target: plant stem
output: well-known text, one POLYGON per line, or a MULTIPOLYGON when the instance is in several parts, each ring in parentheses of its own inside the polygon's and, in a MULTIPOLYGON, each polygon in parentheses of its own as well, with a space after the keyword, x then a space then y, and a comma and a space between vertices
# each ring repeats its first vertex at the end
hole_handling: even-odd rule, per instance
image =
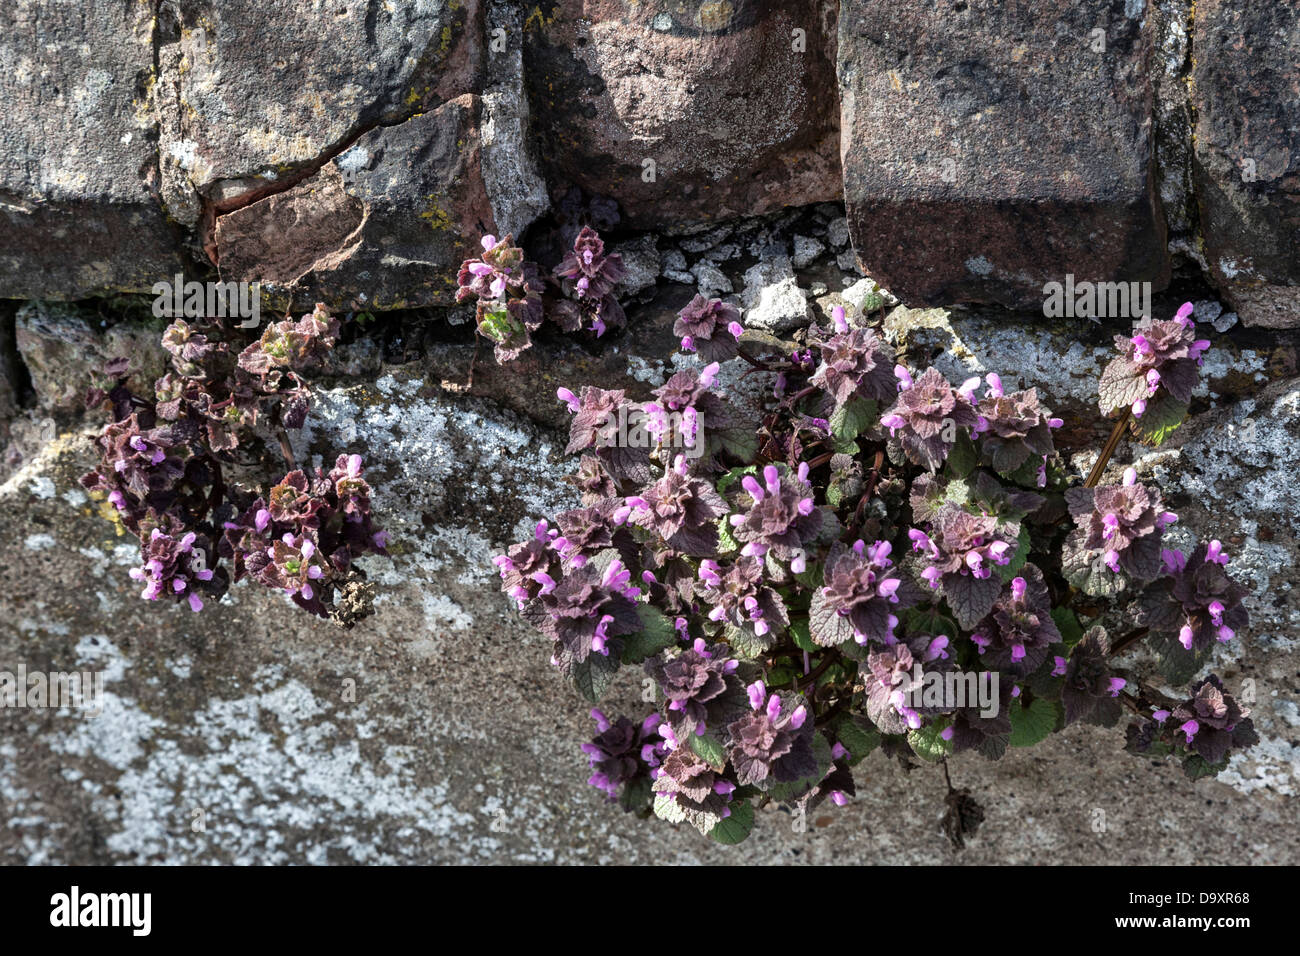
POLYGON ((1107 465, 1124 433, 1131 415, 1131 408, 1128 408, 1117 422, 1097 461, 1084 484, 1085 488, 1094 488, 1098 484, 1107 465))
POLYGON ((285 459, 290 471, 296 470, 296 464, 289 438, 283 427, 279 427, 277 436, 282 454, 285 459))
POLYGON ((829 667, 840 659, 840 655, 832 649, 819 663, 818 665, 799 682, 801 687, 806 687, 816 683, 817 680, 829 667))
POLYGON ((1149 634, 1149 628, 1143 627, 1135 630, 1120 638, 1110 649, 1109 656, 1115 656, 1137 641, 1149 634))

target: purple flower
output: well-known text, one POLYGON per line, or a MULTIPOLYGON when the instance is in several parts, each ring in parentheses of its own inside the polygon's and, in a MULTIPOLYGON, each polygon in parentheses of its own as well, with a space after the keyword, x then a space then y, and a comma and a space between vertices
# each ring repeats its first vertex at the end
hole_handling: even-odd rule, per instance
POLYGON ((1001 592, 991 614, 970 637, 977 647, 984 666, 999 669, 1015 675, 1027 675, 1036 671, 1046 658, 1050 647, 1061 641, 1061 636, 1051 617, 1051 597, 1041 571, 1034 564, 1025 564, 1021 571, 1001 592))
POLYGON ((973 383, 956 390, 935 368, 930 368, 899 392, 897 400, 881 419, 881 424, 900 440, 904 453, 912 462, 935 470, 944 462, 956 437, 957 429, 974 429, 980 422, 972 400, 973 383))
POLYGON ((740 314, 738 309, 716 298, 708 299, 698 293, 678 314, 678 318, 673 328, 673 334, 680 338, 682 351, 696 352, 704 363, 723 362, 735 357, 738 353, 738 339, 744 328, 739 324, 740 314))
POLYGON ((629 520, 636 525, 650 529, 671 549, 697 556, 713 554, 717 549, 718 535, 717 520, 728 512, 727 505, 710 482, 687 476, 685 458, 679 455, 674 466, 662 478, 646 488, 636 499, 629 499, 630 511, 629 520))
POLYGON ((1065 720, 1067 724, 1080 720, 1105 726, 1114 726, 1121 714, 1121 706, 1117 697, 1127 682, 1114 676, 1107 665, 1110 646, 1106 631, 1100 627, 1092 627, 1072 649, 1067 664, 1062 692, 1065 720))
POLYGON ((1034 388, 1008 394, 1003 392, 999 376, 991 374, 986 377, 989 385, 984 398, 979 404, 977 431, 982 461, 1004 476, 1015 472, 1031 458, 1042 460, 1053 454, 1052 423, 1061 421, 1052 418, 1049 410, 1041 406, 1037 392, 1034 388))
POLYGON ((781 595, 764 583, 762 562, 758 558, 741 556, 726 570, 708 558, 700 563, 697 592, 702 601, 709 606, 708 620, 729 624, 741 630, 749 639, 763 647, 769 647, 790 623, 781 595))
POLYGON ((900 734, 922 727, 925 708, 910 692, 913 688, 918 664, 924 671, 946 672, 952 666, 947 654, 948 638, 941 636, 916 635, 888 646, 872 646, 867 656, 866 665, 861 671, 866 693, 866 710, 873 723, 885 734, 900 734))
POLYGON ((483 253, 481 259, 466 259, 458 272, 457 302, 477 301, 477 331, 494 343, 497 361, 511 361, 531 345, 531 333, 541 325, 544 315, 541 296, 543 286, 535 264, 527 261, 522 249, 513 245, 509 235, 500 240, 490 235, 482 238, 483 253))
POLYGON ((758 681, 746 688, 752 710, 728 726, 729 755, 740 784, 764 785, 771 778, 778 782, 793 782, 816 772, 816 761, 812 751, 813 723, 805 701, 800 695, 787 694, 784 698, 778 693, 769 694, 763 682, 758 681))
POLYGON ((809 381, 825 390, 835 401, 837 407, 845 404, 854 396, 883 402, 893 400, 896 390, 893 376, 894 350, 871 329, 850 329, 844 320, 842 310, 837 310, 836 332, 820 341, 821 364, 809 381))
POLYGON ((1067 554, 1075 556, 1072 563, 1084 567, 1107 568, 1113 573, 1123 573, 1140 582, 1152 580, 1160 573, 1161 540, 1165 528, 1177 520, 1174 514, 1163 509, 1159 492, 1137 482, 1135 469, 1128 468, 1121 484, 1090 488, 1080 487, 1067 490, 1066 499, 1077 527, 1066 543, 1067 554))
POLYGON ((659 714, 652 714, 638 725, 622 715, 612 724, 599 709, 592 709, 591 716, 596 721, 598 733, 590 742, 582 745, 581 749, 587 756, 592 773, 587 783, 605 792, 611 802, 617 799, 621 788, 639 779, 649 780, 653 769, 659 766, 663 752, 663 741, 657 731, 660 721, 659 714))
POLYGON ((1175 551, 1163 551, 1166 570, 1170 575, 1147 590, 1144 599, 1145 620, 1153 632, 1176 636, 1182 647, 1189 651, 1203 651, 1215 644, 1229 641, 1248 624, 1248 613, 1241 603, 1249 592, 1230 577, 1224 568, 1229 560, 1220 542, 1215 540, 1207 544, 1200 544, 1189 557, 1175 551))
POLYGON ((1174 320, 1142 319, 1135 324, 1132 336, 1115 336, 1115 344, 1120 354, 1111 361, 1103 373, 1100 384, 1101 409, 1104 415, 1128 406, 1138 418, 1145 412, 1149 401, 1165 392, 1177 402, 1187 403, 1199 379, 1198 366, 1210 344, 1208 340, 1195 340, 1194 326, 1184 305, 1174 320))
POLYGON ((739 502, 740 511, 729 518, 734 538, 742 544, 742 555, 761 557, 770 553, 775 560, 788 563, 793 573, 803 573, 809 550, 835 530, 832 513, 815 505, 812 486, 808 479, 808 468, 805 462, 795 473, 769 464, 763 470, 762 483, 749 474, 741 480, 744 493, 739 502))
POLYGON ((811 637, 816 644, 832 647, 851 639, 862 645, 870 641, 892 643, 899 622, 895 612, 905 605, 899 595, 902 579, 889 571, 893 563, 889 557, 891 546, 888 541, 878 541, 868 547, 860 539, 850 549, 834 544, 824 570, 825 586, 814 593, 809 613, 811 637))
POLYGON ((705 835, 720 821, 730 815, 730 804, 736 786, 711 767, 686 746, 677 746, 665 759, 651 788, 658 796, 656 802, 656 814, 673 822, 687 821, 705 835))
POLYGON ((622 326, 626 321, 624 313, 613 293, 614 287, 626 272, 618 253, 606 254, 604 244, 595 230, 586 225, 576 238, 572 249, 554 270, 568 299, 558 304, 553 311, 553 318, 565 331, 592 330, 600 337, 608 328, 622 326))
POLYGON ((740 662, 729 656, 726 645, 708 643, 698 637, 690 646, 671 656, 653 658, 645 663, 645 671, 655 679, 667 702, 667 718, 677 736, 682 739, 693 733, 701 733, 714 722, 721 720, 735 707, 728 708, 729 699, 734 701, 740 689, 739 679, 735 675, 740 662))

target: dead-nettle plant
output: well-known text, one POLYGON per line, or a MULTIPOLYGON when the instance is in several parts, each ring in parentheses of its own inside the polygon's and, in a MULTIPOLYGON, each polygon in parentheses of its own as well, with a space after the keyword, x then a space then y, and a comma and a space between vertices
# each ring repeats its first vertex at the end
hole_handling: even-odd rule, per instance
POLYGON ((295 468, 286 430, 301 429, 310 409, 310 390, 301 373, 316 365, 336 342, 340 324, 319 304, 311 314, 270 324, 259 339, 240 349, 233 328, 216 320, 174 320, 164 332, 162 344, 170 355, 171 370, 156 381, 153 395, 135 395, 125 386, 125 359, 106 368, 108 387, 92 389, 89 405, 109 407, 112 419, 96 441, 102 456, 98 469, 82 477, 83 486, 105 499, 114 520, 139 539, 142 564, 129 574, 143 585, 143 599, 183 602, 196 612, 225 594, 231 582, 247 577, 286 594, 301 608, 348 627, 370 612, 374 592, 354 560, 366 554, 386 554, 386 535, 371 523, 370 494, 359 455, 340 455, 330 471, 295 468), (232 479, 232 472, 256 473, 268 438, 278 445, 270 454, 288 459, 289 473, 265 490, 232 479))
POLYGON ((553 272, 552 282, 560 297, 547 307, 542 299, 546 288, 537 265, 524 259, 523 249, 512 245, 511 235, 500 240, 490 235, 482 237, 482 257, 463 261, 458 274, 457 302, 475 301, 477 332, 493 343, 497 362, 511 362, 532 345, 531 333, 536 332, 546 318, 566 333, 588 331, 600 338, 608 329, 622 327, 627 319, 612 290, 625 273, 620 254, 605 252, 604 244, 594 229, 586 225, 577 236, 573 246, 553 272))
MULTIPOLYGON (((773 801, 801 814, 826 800, 842 805, 855 794, 854 768, 876 748, 897 759, 938 761, 967 750, 994 760, 1080 721, 1112 726, 1128 713, 1128 749, 1139 755, 1177 758, 1191 779, 1223 770, 1231 753, 1257 741, 1246 711, 1212 675, 1196 683, 1182 700, 1169 698, 1122 663, 1122 654, 1144 639, 1159 655, 1164 679, 1182 685, 1197 674, 1215 645, 1233 639, 1245 625, 1244 590, 1227 573, 1228 556, 1217 540, 1180 554, 1163 540, 1175 517, 1130 467, 1115 484, 1079 483, 1054 449, 1053 432, 1062 425, 1032 388, 1011 392, 994 373, 953 386, 937 369, 906 369, 879 331, 836 310, 831 328, 812 327, 798 344, 745 335, 729 306, 696 299, 682 310, 676 334, 708 364, 677 371, 644 404, 600 387, 558 391, 572 413, 567 451, 580 456, 575 478, 583 504, 537 524, 534 535, 496 558, 504 590, 552 645, 552 663, 595 703, 621 668, 640 668, 658 706, 647 716, 611 719, 593 709, 598 734, 584 746, 593 784, 626 809, 690 824, 720 843, 736 843, 750 832, 756 807, 773 801), (719 387, 719 362, 736 355, 772 383, 763 410, 748 414, 719 387), (676 414, 648 445, 602 442, 610 421, 631 409, 654 419, 676 414), (1107 634, 1102 618, 1134 624, 1126 633, 1107 634)), ((1159 443, 1181 421, 1206 343, 1194 338, 1186 307, 1173 322, 1141 321, 1102 380, 1102 412, 1123 408, 1141 440, 1159 443)), ((966 794, 949 786, 947 830, 955 843, 981 819, 966 794)), ((600 244, 588 236, 564 270, 572 275, 599 272, 600 244)))

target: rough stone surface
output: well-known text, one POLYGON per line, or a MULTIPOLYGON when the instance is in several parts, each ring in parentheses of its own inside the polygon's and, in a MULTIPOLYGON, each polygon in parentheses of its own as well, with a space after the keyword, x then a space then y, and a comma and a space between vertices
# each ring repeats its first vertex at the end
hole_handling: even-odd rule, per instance
POLYGON ((468 94, 397 125, 372 130, 307 181, 218 218, 215 235, 224 279, 262 281, 271 293, 285 292, 301 305, 321 300, 336 308, 389 309, 434 303, 448 306, 453 302, 459 263, 478 248, 478 236, 498 232, 482 171, 479 134, 480 98, 468 94))
POLYGON ((77 297, 119 290, 146 291, 158 278, 176 272, 180 260, 158 196, 158 168, 150 89, 153 64, 153 4, 134 0, 108 4, 72 4, 50 0, 23 0, 0 5, 0 198, 0 297, 77 297))
MULTIPOLYGON (((659 276, 662 265, 662 260, 654 236, 643 236, 638 239, 620 243, 612 249, 621 255, 625 271, 624 276, 616 287, 619 296, 631 296, 655 285, 659 276)), ((681 264, 684 269, 685 261, 683 257, 681 264)))
POLYGON ((1195 161, 1206 258, 1211 274, 1245 324, 1272 327, 1300 327, 1300 5, 1293 3, 1239 4, 1215 0, 1202 0, 1196 7, 1194 102, 1196 114, 1195 161))
POLYGON ((744 273, 744 286, 740 298, 745 311, 744 324, 771 332, 785 332, 807 323, 808 307, 805 295, 800 288, 790 258, 782 257, 761 261, 744 273))
POLYGON ((522 25, 524 11, 510 0, 487 0, 488 84, 483 95, 482 151, 482 170, 497 229, 518 239, 530 224, 550 207, 547 189, 539 168, 532 135, 529 102, 523 91, 522 25))
POLYGON ((125 358, 129 360, 128 385, 139 392, 150 393, 155 380, 164 373, 166 356, 159 343, 163 322, 143 325, 127 322, 100 329, 94 319, 73 306, 37 301, 24 306, 17 312, 15 344, 28 373, 38 402, 44 410, 58 412, 81 412, 85 410, 85 393, 92 383, 92 378, 110 359, 125 358))
POLYGON ((837 198, 840 190, 834 67, 834 5, 820 0, 739 0, 632 5, 619 0, 563 0, 535 7, 526 24, 525 58, 528 85, 544 165, 554 190, 573 184, 620 201, 627 221, 643 227, 756 214, 780 207, 837 198))
POLYGON ((165 6, 160 15, 160 153, 168 205, 193 211, 192 192, 226 209, 265 189, 279 189, 284 177, 312 170, 360 133, 383 123, 390 124, 463 94, 482 92, 482 3, 478 0, 436 0, 415 4, 379 4, 355 0, 305 6, 292 0, 184 0, 165 6))
POLYGON ((1171 277, 1163 222, 1153 180, 1152 89, 1146 66, 1152 42, 1140 4, 1082 4, 1067 0, 1008 5, 963 4, 939 17, 928 0, 844 0, 841 7, 838 52, 845 196, 854 247, 866 271, 911 305, 981 301, 1025 308, 1041 308, 1044 284, 1074 274, 1080 281, 1150 281, 1162 289, 1171 277))
MULTIPOLYGON (((1123 753, 1117 732, 1080 726, 994 764, 969 754, 951 761, 954 783, 974 790, 987 821, 961 854, 953 853, 939 831, 945 786, 934 767, 907 774, 877 753, 864 766, 859 795, 849 807, 815 815, 800 833, 781 812, 763 813, 752 838, 739 849, 720 848, 688 830, 628 818, 583 783, 588 772, 576 745, 591 733, 585 707, 546 664, 547 650, 499 592, 489 556, 571 500, 561 432, 532 422, 487 399, 452 396, 431 370, 411 365, 322 389, 297 453, 305 460, 355 450, 372 462, 376 509, 395 536, 395 560, 367 562, 383 593, 377 615, 346 634, 308 618, 277 595, 246 585, 201 614, 143 603, 126 573, 135 554, 75 483, 92 459, 88 433, 65 432, 0 489, 0 661, 45 670, 91 667, 106 673, 105 708, 99 718, 15 709, 0 711, 0 858, 13 863, 230 862, 733 862, 1198 864, 1229 858, 1246 848, 1259 863, 1300 863, 1300 762, 1297 758, 1297 608, 1293 582, 1300 506, 1286 478, 1300 420, 1296 380, 1265 386, 1278 357, 1216 339, 1198 406, 1206 409, 1164 450, 1136 455, 1141 472, 1166 482, 1187 530, 1220 533, 1253 586, 1251 631, 1219 663, 1231 687, 1255 679, 1261 744, 1218 779, 1189 786, 1175 766, 1153 765, 1123 753), (1098 808, 1106 813, 1106 833, 1092 829, 1098 808)), ((992 370, 1043 386, 1046 402, 1083 420, 1112 329, 1040 322, 1031 329, 995 316, 895 309, 885 331, 898 347, 926 351, 944 344, 947 373, 992 370)), ((540 343, 525 375, 494 380, 513 406, 564 420, 563 410, 537 407, 536 393, 602 368, 642 394, 670 374, 671 313, 692 290, 633 314, 629 337, 596 358, 569 344, 553 355, 540 343)), ((626 672, 609 706, 638 707, 640 685, 626 672)), ((1074 430, 1071 440, 1096 446, 1094 433, 1074 430)), ((1116 469, 1134 454, 1125 444, 1116 455, 1116 469)))

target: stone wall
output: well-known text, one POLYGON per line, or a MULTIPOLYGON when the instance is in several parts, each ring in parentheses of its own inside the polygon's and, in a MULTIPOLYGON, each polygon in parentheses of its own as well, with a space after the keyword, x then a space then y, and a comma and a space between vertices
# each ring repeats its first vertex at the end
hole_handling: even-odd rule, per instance
POLYGON ((267 283, 268 291, 360 310, 449 303, 456 267, 482 231, 519 234, 574 186, 617 201, 630 228, 684 228, 825 201, 846 201, 852 243, 862 268, 912 306, 975 302, 1038 309, 1045 281, 1148 281, 1163 289, 1178 263, 1201 268, 1248 325, 1300 325, 1300 66, 1300 4, 1170 0, 840 0, 554 0, 434 0, 414 5, 341 0, 313 6, 285 0, 124 0, 79 6, 51 0, 17 0, 0 13, 0 214, 0 297, 73 297, 147 288, 181 268, 267 283))
MULTIPOLYGON (((1214 0, 927 4, 905 0, 674 2, 431 0, 417 4, 117 0, 83 4, 17 0, 0 15, 0 376, 0 660, 43 670, 98 669, 108 678, 102 716, 0 709, 0 862, 43 863, 206 862, 598 862, 1123 863, 1300 862, 1300 610, 1295 591, 1300 515, 1291 462, 1300 433, 1296 316, 1297 74, 1300 5, 1276 1, 1250 13, 1214 0), (1218 778, 1188 786, 1177 769, 1124 755, 1120 733, 1080 726, 994 764, 970 754, 952 761, 953 782, 976 793, 987 821, 961 854, 939 832, 945 786, 934 767, 907 772, 877 753, 861 766, 859 798, 798 831, 774 811, 737 852, 657 822, 628 819, 585 784, 586 707, 547 663, 548 649, 499 592, 490 557, 571 500, 557 387, 593 383, 643 397, 672 371, 673 315, 695 292, 734 297, 750 327, 786 333, 874 293, 888 306, 887 335, 956 378, 998 370, 1008 385, 1035 386, 1068 423, 1059 440, 1082 472, 1109 431, 1095 414, 1095 382, 1125 322, 1054 321, 981 306, 1040 307, 1042 283, 1063 273, 1198 288, 1196 320, 1213 345, 1190 422, 1159 451, 1121 444, 1111 471, 1130 463, 1169 490, 1178 534, 1222 537, 1251 591, 1249 632, 1213 662, 1233 690, 1253 680, 1260 742, 1218 778), (381 591, 376 614, 346 634, 247 584, 200 614, 138 600, 135 542, 117 535, 79 485, 101 422, 82 413, 91 371, 119 356, 142 383, 160 369, 159 327, 139 300, 56 301, 148 287, 179 270, 263 281, 275 293, 371 311, 447 303, 457 264, 483 231, 538 235, 574 185, 619 202, 628 331, 592 344, 544 336, 508 368, 479 359, 455 310, 409 313, 335 351, 296 451, 299 461, 363 453, 396 557, 366 562, 381 591)), ((612 706, 640 689, 625 673, 612 706)), ((1182 300, 1163 297, 1153 311, 1168 316, 1182 300)))
MULTIPOLYGON (((46 670, 97 668, 108 677, 102 717, 10 709, 0 712, 0 860, 12 862, 733 862, 737 855, 686 830, 626 817, 589 786, 579 744, 589 733, 587 707, 547 663, 549 650, 498 591, 490 556, 571 501, 560 411, 537 398, 560 384, 598 382, 643 394, 673 370, 663 360, 675 310, 693 289, 660 280, 658 301, 633 307, 617 356, 561 343, 540 344, 509 370, 482 366, 471 394, 459 391, 474 350, 470 344, 429 345, 416 361, 393 364, 365 341, 335 356, 341 376, 324 383, 296 453, 302 461, 343 451, 365 453, 376 489, 375 510, 396 541, 394 561, 367 561, 381 592, 376 614, 346 634, 299 611, 281 596, 244 584, 202 613, 142 601, 126 570, 137 561, 134 541, 117 536, 76 482, 93 460, 94 422, 63 428, 0 487, 0 659, 46 670)), ((936 767, 906 772, 877 752, 861 767, 859 795, 849 807, 816 814, 802 833, 782 813, 765 814, 740 852, 746 862, 962 863, 1207 863, 1243 857, 1259 862, 1300 862, 1300 790, 1296 567, 1300 504, 1290 477, 1300 418, 1295 346, 1240 338, 1240 327, 1215 339, 1193 421, 1158 452, 1121 445, 1111 477, 1130 461, 1170 491, 1180 536, 1217 534, 1230 544, 1236 573, 1251 587, 1249 632, 1213 662, 1233 690, 1255 681, 1254 719, 1263 741, 1217 778, 1189 786, 1176 768, 1123 754, 1121 731, 1080 726, 994 764, 970 753, 951 761, 955 783, 973 789, 988 820, 962 853, 951 850, 938 828, 946 790, 936 767)), ((1009 387, 1034 383, 1071 425, 1061 433, 1077 468, 1086 471, 1107 430, 1092 414, 1095 380, 1110 353, 1109 331, 1089 323, 1009 323, 1004 315, 897 308, 888 314, 888 336, 919 354, 943 351, 938 364, 951 377, 1000 369, 1009 387)), ((20 328, 46 330, 27 350, 56 375, 78 364, 60 331, 82 327, 49 308, 23 314, 20 328)), ((630 672, 616 685, 611 707, 635 708, 640 687, 630 672)), ((830 292, 810 307, 820 316, 842 297, 830 292)), ((62 414, 49 404, 28 414, 62 414)))

